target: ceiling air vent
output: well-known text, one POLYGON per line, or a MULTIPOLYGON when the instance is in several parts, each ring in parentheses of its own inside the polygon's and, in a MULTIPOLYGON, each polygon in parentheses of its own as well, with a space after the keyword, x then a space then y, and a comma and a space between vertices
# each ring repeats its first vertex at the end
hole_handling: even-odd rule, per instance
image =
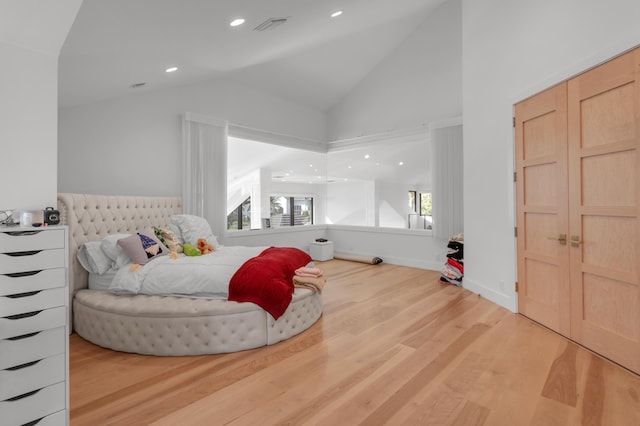
POLYGON ((270 29, 272 29, 278 26, 287 22, 288 18, 286 17, 281 17, 279 18, 270 18, 266 20, 256 27, 255 26, 254 31, 264 31, 270 29))

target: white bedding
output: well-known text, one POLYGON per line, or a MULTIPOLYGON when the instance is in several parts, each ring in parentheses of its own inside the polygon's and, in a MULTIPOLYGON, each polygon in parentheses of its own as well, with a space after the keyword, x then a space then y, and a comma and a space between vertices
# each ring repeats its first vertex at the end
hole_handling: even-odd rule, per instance
POLYGON ((229 283, 233 275, 244 262, 259 254, 268 247, 231 246, 218 248, 212 253, 201 256, 190 257, 182 255, 177 259, 173 259, 169 256, 162 256, 154 259, 136 271, 132 271, 129 265, 120 268, 109 286, 109 291, 117 293, 167 295, 188 295, 192 297, 227 297, 229 283))
POLYGON ((111 284, 117 272, 118 271, 112 269, 103 274, 89 273, 88 282, 88 288, 92 290, 108 291, 111 284))

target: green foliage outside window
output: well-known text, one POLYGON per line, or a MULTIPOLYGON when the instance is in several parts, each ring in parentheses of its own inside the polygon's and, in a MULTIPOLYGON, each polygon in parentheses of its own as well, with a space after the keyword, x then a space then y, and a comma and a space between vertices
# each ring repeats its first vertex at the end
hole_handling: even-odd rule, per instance
POLYGON ((432 194, 430 193, 421 193, 420 196, 420 214, 423 216, 431 216, 432 214, 432 194))

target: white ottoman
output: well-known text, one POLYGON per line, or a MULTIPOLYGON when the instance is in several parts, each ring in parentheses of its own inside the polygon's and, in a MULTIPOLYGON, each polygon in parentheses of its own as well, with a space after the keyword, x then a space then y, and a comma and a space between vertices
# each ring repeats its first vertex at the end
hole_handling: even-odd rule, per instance
POLYGON ((333 253, 334 251, 333 246, 333 242, 329 241, 323 242, 319 242, 315 241, 310 243, 309 252, 312 259, 318 261, 324 261, 333 259, 333 253))

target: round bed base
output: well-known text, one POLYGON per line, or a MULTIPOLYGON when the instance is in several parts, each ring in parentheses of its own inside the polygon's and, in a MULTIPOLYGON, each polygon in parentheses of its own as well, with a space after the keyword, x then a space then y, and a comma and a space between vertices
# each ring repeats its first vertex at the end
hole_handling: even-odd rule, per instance
POLYGON ((296 287, 291 303, 285 313, 277 320, 254 303, 241 303, 218 299, 207 299, 167 296, 133 295, 116 295, 108 292, 84 289, 77 292, 73 301, 75 331, 86 340, 103 347, 125 352, 163 356, 177 356, 228 353, 274 344, 298 334, 307 329, 317 321, 322 313, 322 294, 296 287))

